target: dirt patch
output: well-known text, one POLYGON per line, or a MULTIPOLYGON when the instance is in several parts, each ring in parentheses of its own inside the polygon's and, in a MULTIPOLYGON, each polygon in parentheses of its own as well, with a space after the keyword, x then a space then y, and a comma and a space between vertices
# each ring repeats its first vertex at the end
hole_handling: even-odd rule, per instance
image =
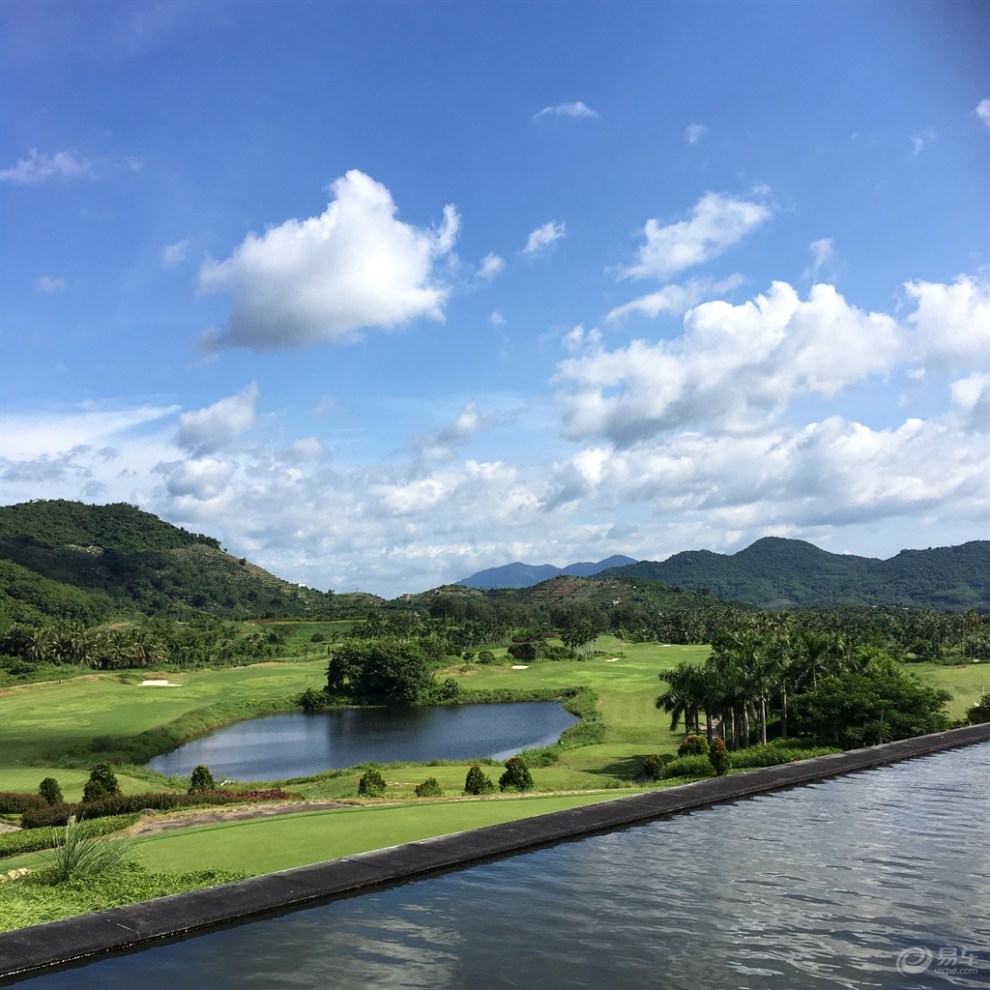
POLYGON ((220 807, 208 810, 180 811, 146 817, 141 819, 126 831, 131 835, 146 835, 200 825, 246 820, 353 806, 351 802, 335 800, 316 801, 283 802, 276 804, 254 805, 240 805, 232 807, 220 807))

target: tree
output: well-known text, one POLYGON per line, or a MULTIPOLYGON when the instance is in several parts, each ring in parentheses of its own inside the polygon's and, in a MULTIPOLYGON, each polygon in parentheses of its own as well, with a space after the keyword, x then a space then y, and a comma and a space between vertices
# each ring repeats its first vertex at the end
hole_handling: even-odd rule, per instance
POLYGON ((967 710, 967 718, 970 724, 974 724, 990 722, 990 693, 985 692, 977 703, 967 710))
POLYGON ((327 694, 349 697, 353 699, 396 704, 412 704, 428 697, 433 689, 433 682, 429 664, 417 644, 384 637, 376 640, 349 640, 336 647, 327 669, 327 694))
POLYGON ((952 697, 947 692, 925 687, 888 657, 873 657, 862 672, 849 672, 820 679, 817 688, 794 697, 795 719, 801 728, 822 743, 852 747, 872 745, 948 729, 951 723, 942 706, 952 697))
POLYGON ((507 761, 505 771, 500 778, 499 787, 501 791, 525 791, 533 789, 534 783, 529 769, 524 759, 519 756, 514 756, 507 761))
POLYGON ((212 773, 206 765, 199 764, 192 772, 189 790, 189 794, 207 792, 215 790, 216 786, 212 773))
POLYGON ((94 767, 87 782, 84 786, 83 795, 83 802, 88 803, 101 800, 120 793, 119 785, 116 777, 110 766, 104 762, 94 767))
POLYGON ((464 790, 466 794, 480 795, 493 792, 495 788, 493 783, 489 777, 483 772, 479 766, 473 765, 468 771, 465 782, 464 790))
POLYGON ((49 777, 45 777, 41 782, 39 786, 39 794, 45 799, 48 804, 53 806, 64 803, 63 795, 60 786, 55 778, 49 777))

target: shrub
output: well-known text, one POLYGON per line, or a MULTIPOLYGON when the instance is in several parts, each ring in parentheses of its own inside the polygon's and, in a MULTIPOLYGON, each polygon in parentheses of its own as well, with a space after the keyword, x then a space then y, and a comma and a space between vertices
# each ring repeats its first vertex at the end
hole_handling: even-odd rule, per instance
POLYGON ((39 786, 39 795, 46 801, 49 806, 54 806, 64 803, 64 798, 60 786, 55 778, 49 777, 45 777, 41 782, 39 786))
POLYGON ((505 771, 500 778, 499 787, 501 791, 523 791, 532 790, 534 786, 532 776, 524 759, 518 756, 514 756, 507 761, 505 771))
POLYGON ((20 814, 30 810, 46 807, 46 802, 41 794, 10 792, 0 792, 0 814, 20 814))
POLYGON ((970 724, 974 724, 990 722, 990 693, 984 692, 978 702, 967 710, 967 719, 970 724))
POLYGON ((465 782, 464 791, 467 794, 480 795, 494 792, 495 789, 494 784, 488 776, 483 772, 479 766, 473 765, 468 771, 465 782))
POLYGON ((371 768, 360 778, 358 789, 359 795, 370 797, 375 797, 382 796, 386 788, 386 783, 382 775, 377 769, 371 768))
POLYGON ((720 738, 716 738, 713 742, 708 755, 709 761, 717 776, 721 776, 727 774, 732 765, 732 758, 726 748, 724 741, 720 738))
POLYGON ((442 796, 442 788, 438 780, 434 777, 430 777, 416 787, 415 792, 418 797, 437 797, 442 796))
POLYGON ((212 774, 207 765, 197 765, 191 775, 190 785, 188 793, 192 794, 212 791, 216 789, 216 785, 212 774))
POLYGON ((680 757, 694 755, 706 755, 709 751, 709 745, 707 740, 704 736, 694 734, 686 736, 678 748, 677 755, 680 757))
POLYGON ((491 650, 481 650, 477 656, 477 662, 480 664, 490 664, 494 662, 495 656, 491 650))
POLYGON ((655 781, 662 779, 663 771, 666 766, 673 761, 674 757, 670 754, 660 754, 647 757, 644 764, 642 773, 655 781))
POLYGON ((661 779, 669 779, 679 777, 705 777, 712 776, 714 772, 711 763, 706 755, 699 754, 680 757, 671 761, 663 768, 661 779))
POLYGON ((66 826, 56 840, 50 857, 47 879, 52 884, 62 883, 77 877, 90 877, 114 870, 123 865, 133 843, 130 839, 105 840, 85 835, 76 824, 66 826))
MULTIPOLYGON (((14 832, 0 833, 0 859, 30 852, 51 850, 60 833, 60 828, 53 827, 49 828, 22 829, 14 832)), ((135 823, 138 817, 135 813, 80 822, 76 827, 86 836, 104 835, 124 829, 135 823)))

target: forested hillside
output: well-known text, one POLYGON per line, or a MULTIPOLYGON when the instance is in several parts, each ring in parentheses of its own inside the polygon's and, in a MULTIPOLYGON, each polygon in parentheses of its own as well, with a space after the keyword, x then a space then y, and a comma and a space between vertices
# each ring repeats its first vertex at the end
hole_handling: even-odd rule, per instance
POLYGON ((953 611, 990 608, 990 541, 973 541, 959 546, 921 550, 905 550, 888 560, 833 554, 802 541, 767 537, 730 556, 703 550, 678 553, 662 563, 647 561, 603 572, 598 577, 641 577, 697 591, 706 589, 719 598, 745 602, 762 608, 815 607, 863 605, 892 605, 953 611))
POLYGON ((218 540, 183 530, 129 504, 92 505, 53 499, 0 507, 0 616, 8 622, 37 622, 52 618, 94 623, 116 616, 159 615, 181 618, 201 614, 224 618, 245 618, 329 615, 334 609, 334 594, 297 587, 221 550, 218 540))

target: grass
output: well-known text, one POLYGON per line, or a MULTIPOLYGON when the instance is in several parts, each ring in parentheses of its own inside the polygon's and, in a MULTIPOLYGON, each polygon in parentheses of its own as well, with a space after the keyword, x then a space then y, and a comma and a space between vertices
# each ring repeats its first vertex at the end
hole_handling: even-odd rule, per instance
MULTIPOLYGON (((400 764, 381 768, 388 785, 384 801, 361 806, 196 827, 138 838, 130 852, 135 862, 118 880, 102 880, 98 900, 66 884, 61 906, 23 880, 5 881, 0 904, 0 928, 45 921, 54 910, 60 917, 240 876, 269 872, 608 799, 628 793, 648 754, 673 752, 680 740, 653 703, 663 688, 658 672, 681 661, 703 663, 709 648, 626 643, 604 636, 596 644, 597 653, 586 660, 531 664, 515 671, 510 662, 459 664, 439 673, 456 678, 466 692, 563 690, 585 687, 595 691, 606 728, 600 742, 575 748, 553 747, 557 762, 531 769, 537 791, 561 793, 464 799, 460 795, 470 763, 400 764), (446 797, 436 800, 415 798, 415 787, 429 777, 438 778, 446 797), (204 863, 221 873, 202 874, 204 863)), ((322 685, 326 661, 321 657, 235 668, 146 675, 167 678, 178 687, 140 687, 143 673, 95 674, 68 680, 19 686, 0 693, 0 788, 34 792, 43 777, 56 777, 69 801, 78 799, 95 757, 92 740, 104 737, 104 751, 125 753, 135 736, 146 746, 168 746, 239 718, 278 708, 307 688, 322 685)), ((986 687, 990 673, 984 665, 946 666, 915 663, 910 667, 925 683, 951 691, 950 713, 960 718, 986 687)), ((289 782, 287 789, 308 799, 353 797, 361 771, 353 768, 289 782)), ((134 766, 116 769, 124 793, 187 786, 134 766)), ((45 857, 36 852, 3 859, 4 869, 40 868, 45 857)), ((291 636, 310 637, 317 624, 295 623, 291 636)), ((494 765, 483 768, 496 784, 503 768, 494 765)))

